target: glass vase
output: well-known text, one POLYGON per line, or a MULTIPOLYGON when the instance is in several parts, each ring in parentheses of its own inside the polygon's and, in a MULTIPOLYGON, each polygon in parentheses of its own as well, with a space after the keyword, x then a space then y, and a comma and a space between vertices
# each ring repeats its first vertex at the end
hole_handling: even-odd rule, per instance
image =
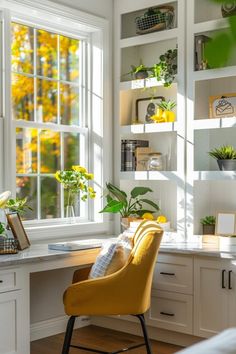
POLYGON ((70 224, 76 223, 76 219, 74 210, 74 206, 73 205, 70 205, 66 206, 66 221, 69 225, 70 224))

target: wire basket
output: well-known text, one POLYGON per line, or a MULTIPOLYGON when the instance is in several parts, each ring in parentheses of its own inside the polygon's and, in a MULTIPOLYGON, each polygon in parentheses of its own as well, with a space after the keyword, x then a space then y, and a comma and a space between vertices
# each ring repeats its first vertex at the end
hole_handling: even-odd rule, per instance
POLYGON ((18 241, 14 239, 0 239, 0 255, 5 254, 14 254, 18 253, 18 241))
POLYGON ((162 30, 172 28, 174 19, 174 8, 171 6, 162 6, 154 9, 152 10, 158 10, 159 13, 150 15, 145 15, 138 17, 135 19, 136 25, 136 33, 139 34, 144 34, 162 30))

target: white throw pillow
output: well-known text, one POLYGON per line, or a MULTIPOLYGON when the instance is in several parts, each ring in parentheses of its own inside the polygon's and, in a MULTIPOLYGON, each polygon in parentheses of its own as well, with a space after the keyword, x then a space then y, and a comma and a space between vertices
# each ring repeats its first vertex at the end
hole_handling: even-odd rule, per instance
POLYGON ((133 235, 125 233, 120 235, 119 235, 115 241, 108 241, 103 244, 101 251, 96 260, 90 271, 89 278, 95 278, 100 277, 111 274, 122 268, 127 262, 133 246, 133 235))

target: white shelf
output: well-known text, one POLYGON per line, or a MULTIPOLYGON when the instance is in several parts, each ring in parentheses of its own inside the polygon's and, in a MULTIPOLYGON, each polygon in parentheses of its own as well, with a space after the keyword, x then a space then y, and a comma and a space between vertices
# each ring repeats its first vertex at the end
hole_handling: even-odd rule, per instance
POLYGON ((205 119, 200 119, 194 120, 194 130, 211 129, 215 129, 228 128, 232 127, 236 128, 236 117, 227 117, 223 118, 219 118, 209 119, 211 118, 205 119))
POLYGON ((232 66, 230 66, 222 68, 212 69, 196 71, 193 72, 193 80, 196 81, 207 80, 224 78, 225 77, 229 77, 236 76, 236 65, 232 66))
MULTIPOLYGON (((131 90, 148 88, 161 86, 165 85, 163 81, 157 81, 156 78, 150 78, 146 79, 132 80, 120 82, 120 90, 123 91, 131 90)), ((171 84, 173 85, 171 86, 175 86, 178 84, 175 82, 171 84)), ((177 75, 175 80, 176 82, 177 80, 177 75)))
POLYGON ((177 171, 125 171, 120 172, 120 179, 123 180, 147 180, 145 181, 154 180, 166 180, 176 181, 180 179, 179 178, 177 171))
POLYGON ((223 18, 221 19, 213 20, 199 23, 195 24, 194 25, 193 31, 195 35, 196 34, 211 31, 217 30, 229 27, 229 25, 227 19, 223 18))
POLYGON ((173 122, 175 123, 158 123, 142 124, 138 124, 121 126, 120 128, 120 132, 121 136, 127 135, 130 134, 138 134, 149 133, 168 132, 173 132, 177 131, 177 122, 173 122))
POLYGON ((236 171, 195 171, 194 174, 194 180, 197 181, 202 181, 219 180, 235 180, 236 182, 236 171))
POLYGON ((173 39, 178 37, 178 30, 179 29, 175 28, 173 29, 165 30, 137 36, 123 39, 120 40, 120 48, 126 48, 136 46, 144 45, 156 42, 158 42, 173 39))

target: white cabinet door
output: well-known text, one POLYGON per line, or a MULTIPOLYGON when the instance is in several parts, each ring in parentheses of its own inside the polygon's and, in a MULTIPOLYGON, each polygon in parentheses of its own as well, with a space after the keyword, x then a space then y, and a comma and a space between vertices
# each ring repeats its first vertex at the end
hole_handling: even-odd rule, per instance
POLYGON ((24 335, 24 331, 22 299, 22 295, 21 291, 13 291, 0 294, 0 354, 26 354, 23 346, 24 335))
POLYGON ((212 259, 196 258, 194 265, 194 334, 203 337, 209 337, 228 327, 228 270, 229 262, 221 259, 212 259))
POLYGON ((236 325, 236 261, 232 260, 233 261, 229 261, 229 265, 227 277, 228 299, 228 327, 235 327, 236 325))

